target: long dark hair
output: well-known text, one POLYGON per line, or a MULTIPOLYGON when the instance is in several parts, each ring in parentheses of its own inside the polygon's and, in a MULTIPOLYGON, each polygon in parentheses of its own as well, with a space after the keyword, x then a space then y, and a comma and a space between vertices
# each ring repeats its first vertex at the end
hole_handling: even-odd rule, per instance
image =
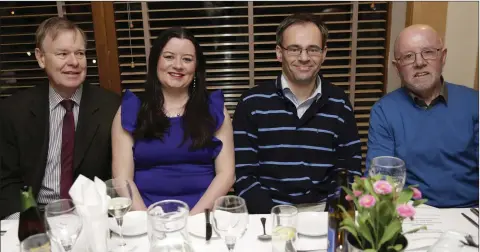
POLYGON ((137 119, 137 126, 133 135, 135 140, 150 138, 157 138, 162 140, 165 134, 171 126, 168 118, 163 111, 164 97, 162 90, 162 86, 157 75, 157 67, 159 59, 164 47, 172 38, 187 39, 193 43, 196 53, 195 86, 191 82, 188 89, 189 97, 185 107, 183 118, 183 124, 184 136, 181 145, 191 138, 192 143, 190 149, 200 149, 212 144, 212 139, 215 129, 215 123, 213 118, 209 111, 208 99, 208 95, 206 87, 206 74, 205 70, 206 62, 203 52, 200 45, 189 31, 180 27, 173 27, 162 32, 154 41, 149 55, 147 79, 144 99, 137 119))

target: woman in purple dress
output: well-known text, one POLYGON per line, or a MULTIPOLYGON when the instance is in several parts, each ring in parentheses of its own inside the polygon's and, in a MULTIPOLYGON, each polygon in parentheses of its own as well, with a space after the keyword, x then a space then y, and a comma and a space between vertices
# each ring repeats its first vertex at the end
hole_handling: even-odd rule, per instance
POLYGON ((223 93, 219 90, 208 94, 206 87, 206 61, 200 46, 191 33, 184 28, 170 28, 162 33, 153 43, 149 57, 146 87, 143 101, 129 91, 125 92, 121 106, 115 117, 112 128, 112 165, 113 177, 125 179, 131 182, 133 195, 132 210, 145 210, 151 204, 161 200, 174 199, 186 202, 191 210, 190 214, 202 213, 206 208, 212 208, 215 199, 228 193, 234 182, 234 155, 232 123, 224 105, 223 93))

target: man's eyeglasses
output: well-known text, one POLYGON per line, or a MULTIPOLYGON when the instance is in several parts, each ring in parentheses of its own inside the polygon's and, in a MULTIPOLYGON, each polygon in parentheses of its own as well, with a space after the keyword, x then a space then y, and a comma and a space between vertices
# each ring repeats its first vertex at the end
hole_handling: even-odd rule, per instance
POLYGON ((302 54, 303 50, 305 50, 309 56, 321 56, 323 52, 323 49, 317 46, 311 46, 305 49, 297 46, 290 46, 286 48, 281 45, 279 45, 283 50, 287 51, 287 55, 292 56, 299 56, 302 54))
POLYGON ((412 52, 408 52, 396 59, 401 65, 406 65, 413 64, 416 60, 417 54, 420 54, 424 60, 433 60, 438 58, 439 53, 438 52, 442 49, 440 48, 427 48, 429 49, 424 49, 419 53, 412 52))

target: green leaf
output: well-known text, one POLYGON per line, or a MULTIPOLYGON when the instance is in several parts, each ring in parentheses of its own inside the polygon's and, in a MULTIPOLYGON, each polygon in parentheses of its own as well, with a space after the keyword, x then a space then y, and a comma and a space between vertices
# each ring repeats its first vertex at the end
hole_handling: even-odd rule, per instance
POLYGON ((355 197, 353 193, 353 191, 348 188, 344 186, 342 186, 342 189, 349 195, 353 198, 355 197))
POLYGON ((421 199, 419 200, 415 200, 413 203, 413 207, 416 207, 427 202, 429 200, 425 199, 421 199))
POLYGON ((412 198, 413 194, 413 190, 408 188, 406 189, 404 189, 400 194, 400 195, 397 200, 397 205, 404 204, 406 203, 412 198))
POLYGON ((372 231, 368 228, 366 223, 359 220, 359 225, 358 227, 359 235, 365 238, 370 244, 375 250, 376 248, 371 232, 372 231))
POLYGON ((340 230, 345 230, 349 232, 356 240, 361 247, 362 245, 362 244, 358 236, 357 230, 354 227, 348 226, 345 225, 340 228, 340 230))
POLYGON ((364 250, 364 252, 377 252, 377 250, 373 249, 368 249, 364 250))
POLYGON ((414 233, 420 230, 427 230, 427 227, 426 226, 423 226, 416 228, 403 233, 401 234, 404 235, 411 233, 414 233))
POLYGON ((399 220, 394 220, 388 225, 378 245, 379 248, 386 242, 391 240, 395 235, 399 233, 402 227, 402 226, 399 220))
POLYGON ((379 199, 377 195, 374 191, 373 187, 370 180, 366 179, 364 181, 366 191, 376 199, 377 202, 379 199))
POLYGON ((378 175, 373 175, 375 176, 371 177, 375 182, 381 180, 383 176, 382 174, 376 174, 378 175))
POLYGON ((401 244, 397 244, 393 246, 389 246, 388 249, 391 250, 389 249, 394 249, 396 251, 401 251, 403 249, 403 245, 401 244))

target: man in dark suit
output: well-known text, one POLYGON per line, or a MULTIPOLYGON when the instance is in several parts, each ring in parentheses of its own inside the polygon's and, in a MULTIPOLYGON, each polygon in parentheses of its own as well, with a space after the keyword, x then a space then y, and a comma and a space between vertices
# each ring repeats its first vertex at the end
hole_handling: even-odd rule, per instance
POLYGON ((104 180, 111 178, 111 125, 120 101, 117 95, 106 90, 84 83, 87 69, 86 48, 86 37, 83 31, 76 25, 64 18, 55 17, 44 21, 37 30, 35 55, 39 65, 47 74, 49 82, 24 91, 3 101, 0 110, 0 127, 1 131, 0 148, 2 152, 0 178, 0 218, 15 218, 20 210, 20 191, 23 186, 31 186, 39 206, 41 207, 56 199, 69 198, 68 191, 76 177, 80 174, 92 179, 96 176, 104 180))

